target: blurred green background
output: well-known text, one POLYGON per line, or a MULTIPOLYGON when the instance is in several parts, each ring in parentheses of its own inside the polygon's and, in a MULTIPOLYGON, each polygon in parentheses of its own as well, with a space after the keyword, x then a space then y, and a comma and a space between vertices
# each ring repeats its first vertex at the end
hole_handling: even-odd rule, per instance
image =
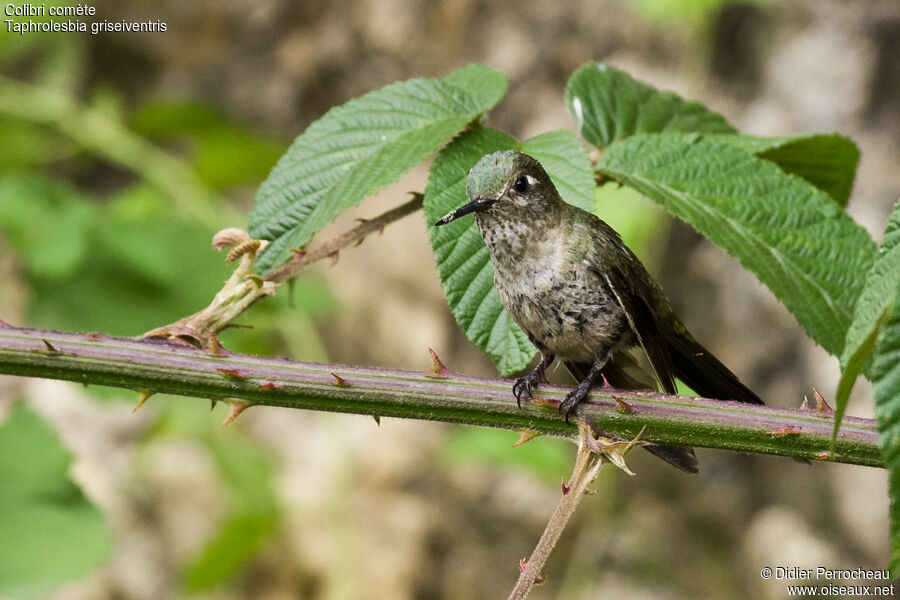
MULTIPOLYGON (((0 33, 0 320, 35 327, 134 336, 203 308, 230 272, 209 243, 221 227, 245 226, 255 189, 296 134, 332 106, 401 78, 442 75, 469 61, 484 62, 510 76, 510 94, 491 114, 491 124, 522 138, 571 125, 561 99, 567 75, 588 59, 607 61, 652 84, 704 102, 749 134, 774 135, 837 131, 855 138, 863 155, 849 211, 872 232, 878 232, 900 190, 900 6, 895 0, 871 1, 863 12, 842 1, 587 0, 571 3, 340 1, 103 2, 94 20, 164 21, 165 33, 0 33)), ((222 429, 223 410, 190 398, 154 397, 134 415, 135 394, 48 381, 0 379, 0 598, 310 598, 504 598, 554 505, 573 452, 563 441, 539 439, 513 450, 514 434, 425 423, 256 408, 222 429)), ((878 470, 700 451, 702 474, 691 478, 641 455, 629 458, 638 478, 605 471, 548 566, 549 580, 533 598, 783 598, 784 583, 759 579, 762 566, 883 568, 888 556, 886 474, 878 470)), ((341 253, 338 264, 312 267, 288 290, 253 307, 221 340, 232 351, 412 369, 425 368, 429 345, 456 371, 491 376, 493 367, 461 335, 446 308, 420 213, 341 253)), ((838 362, 810 343, 785 310, 737 263, 641 198, 608 193, 599 189, 596 206, 658 276, 683 319, 697 336, 772 404, 797 407, 813 385, 828 396, 838 380, 838 362)), ((424 190, 427 164, 349 213, 321 234, 325 238, 403 201, 408 190, 424 190)), ((850 413, 871 416, 870 391, 859 385, 850 413)))

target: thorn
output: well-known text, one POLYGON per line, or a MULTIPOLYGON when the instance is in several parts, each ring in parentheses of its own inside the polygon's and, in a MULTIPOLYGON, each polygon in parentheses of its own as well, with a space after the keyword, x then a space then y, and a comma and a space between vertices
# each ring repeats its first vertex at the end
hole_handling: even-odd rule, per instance
POLYGON ((531 403, 536 405, 548 411, 558 412, 561 402, 548 399, 546 398, 532 397, 528 399, 531 403))
POLYGON ((52 354, 60 354, 60 351, 54 346, 46 339, 45 338, 41 338, 45 346, 45 351, 52 354))
POLYGON ((578 418, 577 421, 581 443, 585 445, 590 451, 601 454, 611 463, 629 475, 635 475, 627 466, 624 460, 626 454, 630 451, 632 447, 638 443, 646 428, 644 426, 637 435, 630 441, 617 441, 601 436, 594 437, 593 431, 589 423, 584 418, 578 418))
POLYGON ((1 319, 0 320, 0 329, 7 328, 12 328, 13 326, 7 322, 1 319))
POLYGON ((200 339, 190 332, 176 333, 172 331, 170 332, 165 332, 161 335, 151 336, 151 334, 145 334, 145 337, 153 337, 170 338, 181 343, 198 349, 203 347, 200 339))
POLYGON ((814 386, 813 390, 814 394, 817 404, 817 412, 823 414, 827 416, 831 416, 834 414, 834 410, 830 407, 822 396, 814 386))
POLYGON ((372 415, 372 416, 378 426, 380 426, 380 415, 376 415, 372 415))
POLYGON ((280 384, 272 381, 269 381, 259 384, 259 388, 263 390, 278 390, 284 387, 280 384))
POLYGON ((242 381, 248 379, 249 375, 236 369, 230 368, 217 368, 216 371, 222 374, 228 378, 234 380, 242 381))
POLYGON ((602 390, 615 389, 608 381, 605 376, 601 373, 602 384, 600 388, 602 390))
POLYGON ((825 461, 831 460, 833 459, 833 455, 828 451, 824 451, 819 453, 814 457, 814 460, 825 461))
POLYGON ((448 369, 446 367, 433 349, 430 346, 428 349, 432 363, 432 368, 429 370, 424 370, 423 373, 426 377, 437 378, 447 378, 454 374, 448 369))
POLYGON ((227 401, 230 405, 230 409, 228 414, 222 424, 223 427, 232 423, 244 410, 250 406, 249 402, 237 400, 229 400, 227 401))
POLYGON ((214 398, 210 398, 210 403, 211 401, 210 407, 210 411, 214 410, 215 407, 218 402, 218 400, 214 398))
POLYGON ((802 427, 790 425, 767 432, 774 437, 784 437, 790 435, 796 435, 802 433, 802 427))
POLYGON ((620 398, 614 396, 614 399, 617 405, 616 411, 623 414, 632 414, 637 412, 635 408, 620 398))
MULTIPOLYGON (((519 566, 520 572, 525 572, 527 564, 527 559, 523 557, 524 558, 520 559, 519 566)), ((535 578, 534 584, 541 584, 547 581, 547 577, 542 575, 535 578)))
POLYGON ((245 255, 250 255, 251 258, 255 256, 263 242, 260 240, 248 240, 239 244, 230 250, 226 258, 226 263, 231 263, 245 255))
POLYGON ((306 251, 300 248, 292 248, 287 251, 294 253, 294 258, 299 259, 306 255, 307 253, 306 251))
MULTIPOLYGON (((359 218, 354 219, 361 225, 359 226, 364 226, 374 221, 371 219, 359 218)), ((378 234, 383 234, 384 229, 384 225, 381 225, 378 229, 378 234)), ((364 238, 362 238, 354 245, 359 245, 364 238)))
POLYGON ((565 480, 561 480, 561 489, 563 496, 568 495, 570 491, 570 487, 566 484, 565 480))
POLYGON ((208 353, 215 356, 223 356, 228 354, 228 351, 222 346, 214 332, 209 332, 208 335, 210 343, 208 353))
POLYGON ((333 372, 330 373, 335 380, 335 385, 339 387, 349 387, 350 385, 345 379, 333 372))
POLYGON ((802 410, 809 410, 808 396, 804 395, 803 401, 800 408, 802 410))
POLYGON ((353 243, 353 247, 357 247, 361 245, 365 240, 365 236, 363 236, 356 240, 354 244, 353 243))
POLYGON ((518 447, 537 437, 541 435, 541 433, 535 431, 529 430, 520 430, 520 436, 516 442, 514 443, 512 447, 518 447))
POLYGON ((329 266, 333 267, 337 264, 339 257, 339 250, 335 250, 335 251, 329 254, 331 258, 331 262, 329 266))
POLYGON ((143 404, 155 393, 147 390, 142 390, 139 394, 138 402, 134 408, 132 412, 134 413, 143 406, 143 404))

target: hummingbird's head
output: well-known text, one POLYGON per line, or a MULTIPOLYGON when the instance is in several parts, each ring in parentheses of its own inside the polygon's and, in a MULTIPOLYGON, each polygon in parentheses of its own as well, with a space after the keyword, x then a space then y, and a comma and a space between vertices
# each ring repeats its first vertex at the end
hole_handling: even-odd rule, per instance
POLYGON ((435 223, 435 225, 444 225, 464 215, 489 210, 506 211, 516 207, 529 209, 533 211, 541 209, 541 203, 555 197, 556 193, 548 176, 538 161, 528 155, 508 150, 486 155, 470 170, 466 185, 468 203, 452 211, 435 223))

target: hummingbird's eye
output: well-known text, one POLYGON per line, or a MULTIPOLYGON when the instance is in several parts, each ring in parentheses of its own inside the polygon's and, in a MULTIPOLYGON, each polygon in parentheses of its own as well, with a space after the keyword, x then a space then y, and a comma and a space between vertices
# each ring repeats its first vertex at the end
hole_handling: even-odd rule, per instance
POLYGON ((518 177, 514 183, 513 188, 517 193, 523 194, 527 192, 530 188, 531 184, 528 177, 523 175, 523 176, 518 177))

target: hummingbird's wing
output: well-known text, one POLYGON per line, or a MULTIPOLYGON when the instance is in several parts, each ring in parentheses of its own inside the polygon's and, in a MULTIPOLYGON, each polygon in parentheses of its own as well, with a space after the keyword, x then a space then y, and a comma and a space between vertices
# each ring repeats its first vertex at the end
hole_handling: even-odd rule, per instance
POLYGON ((596 271, 606 282, 617 302, 624 312, 629 325, 639 344, 647 356, 656 377, 665 392, 671 394, 676 393, 675 378, 672 360, 663 327, 658 323, 655 308, 656 294, 648 274, 631 254, 606 269, 596 271), (637 268, 642 272, 634 272, 637 268))
POLYGON ((700 396, 713 399, 732 400, 755 404, 763 404, 762 400, 748 388, 721 362, 692 336, 674 314, 662 291, 653 281, 637 258, 629 252, 621 254, 621 259, 601 273, 626 315, 631 328, 647 356, 662 388, 668 393, 676 393, 674 378, 678 377, 700 396))

